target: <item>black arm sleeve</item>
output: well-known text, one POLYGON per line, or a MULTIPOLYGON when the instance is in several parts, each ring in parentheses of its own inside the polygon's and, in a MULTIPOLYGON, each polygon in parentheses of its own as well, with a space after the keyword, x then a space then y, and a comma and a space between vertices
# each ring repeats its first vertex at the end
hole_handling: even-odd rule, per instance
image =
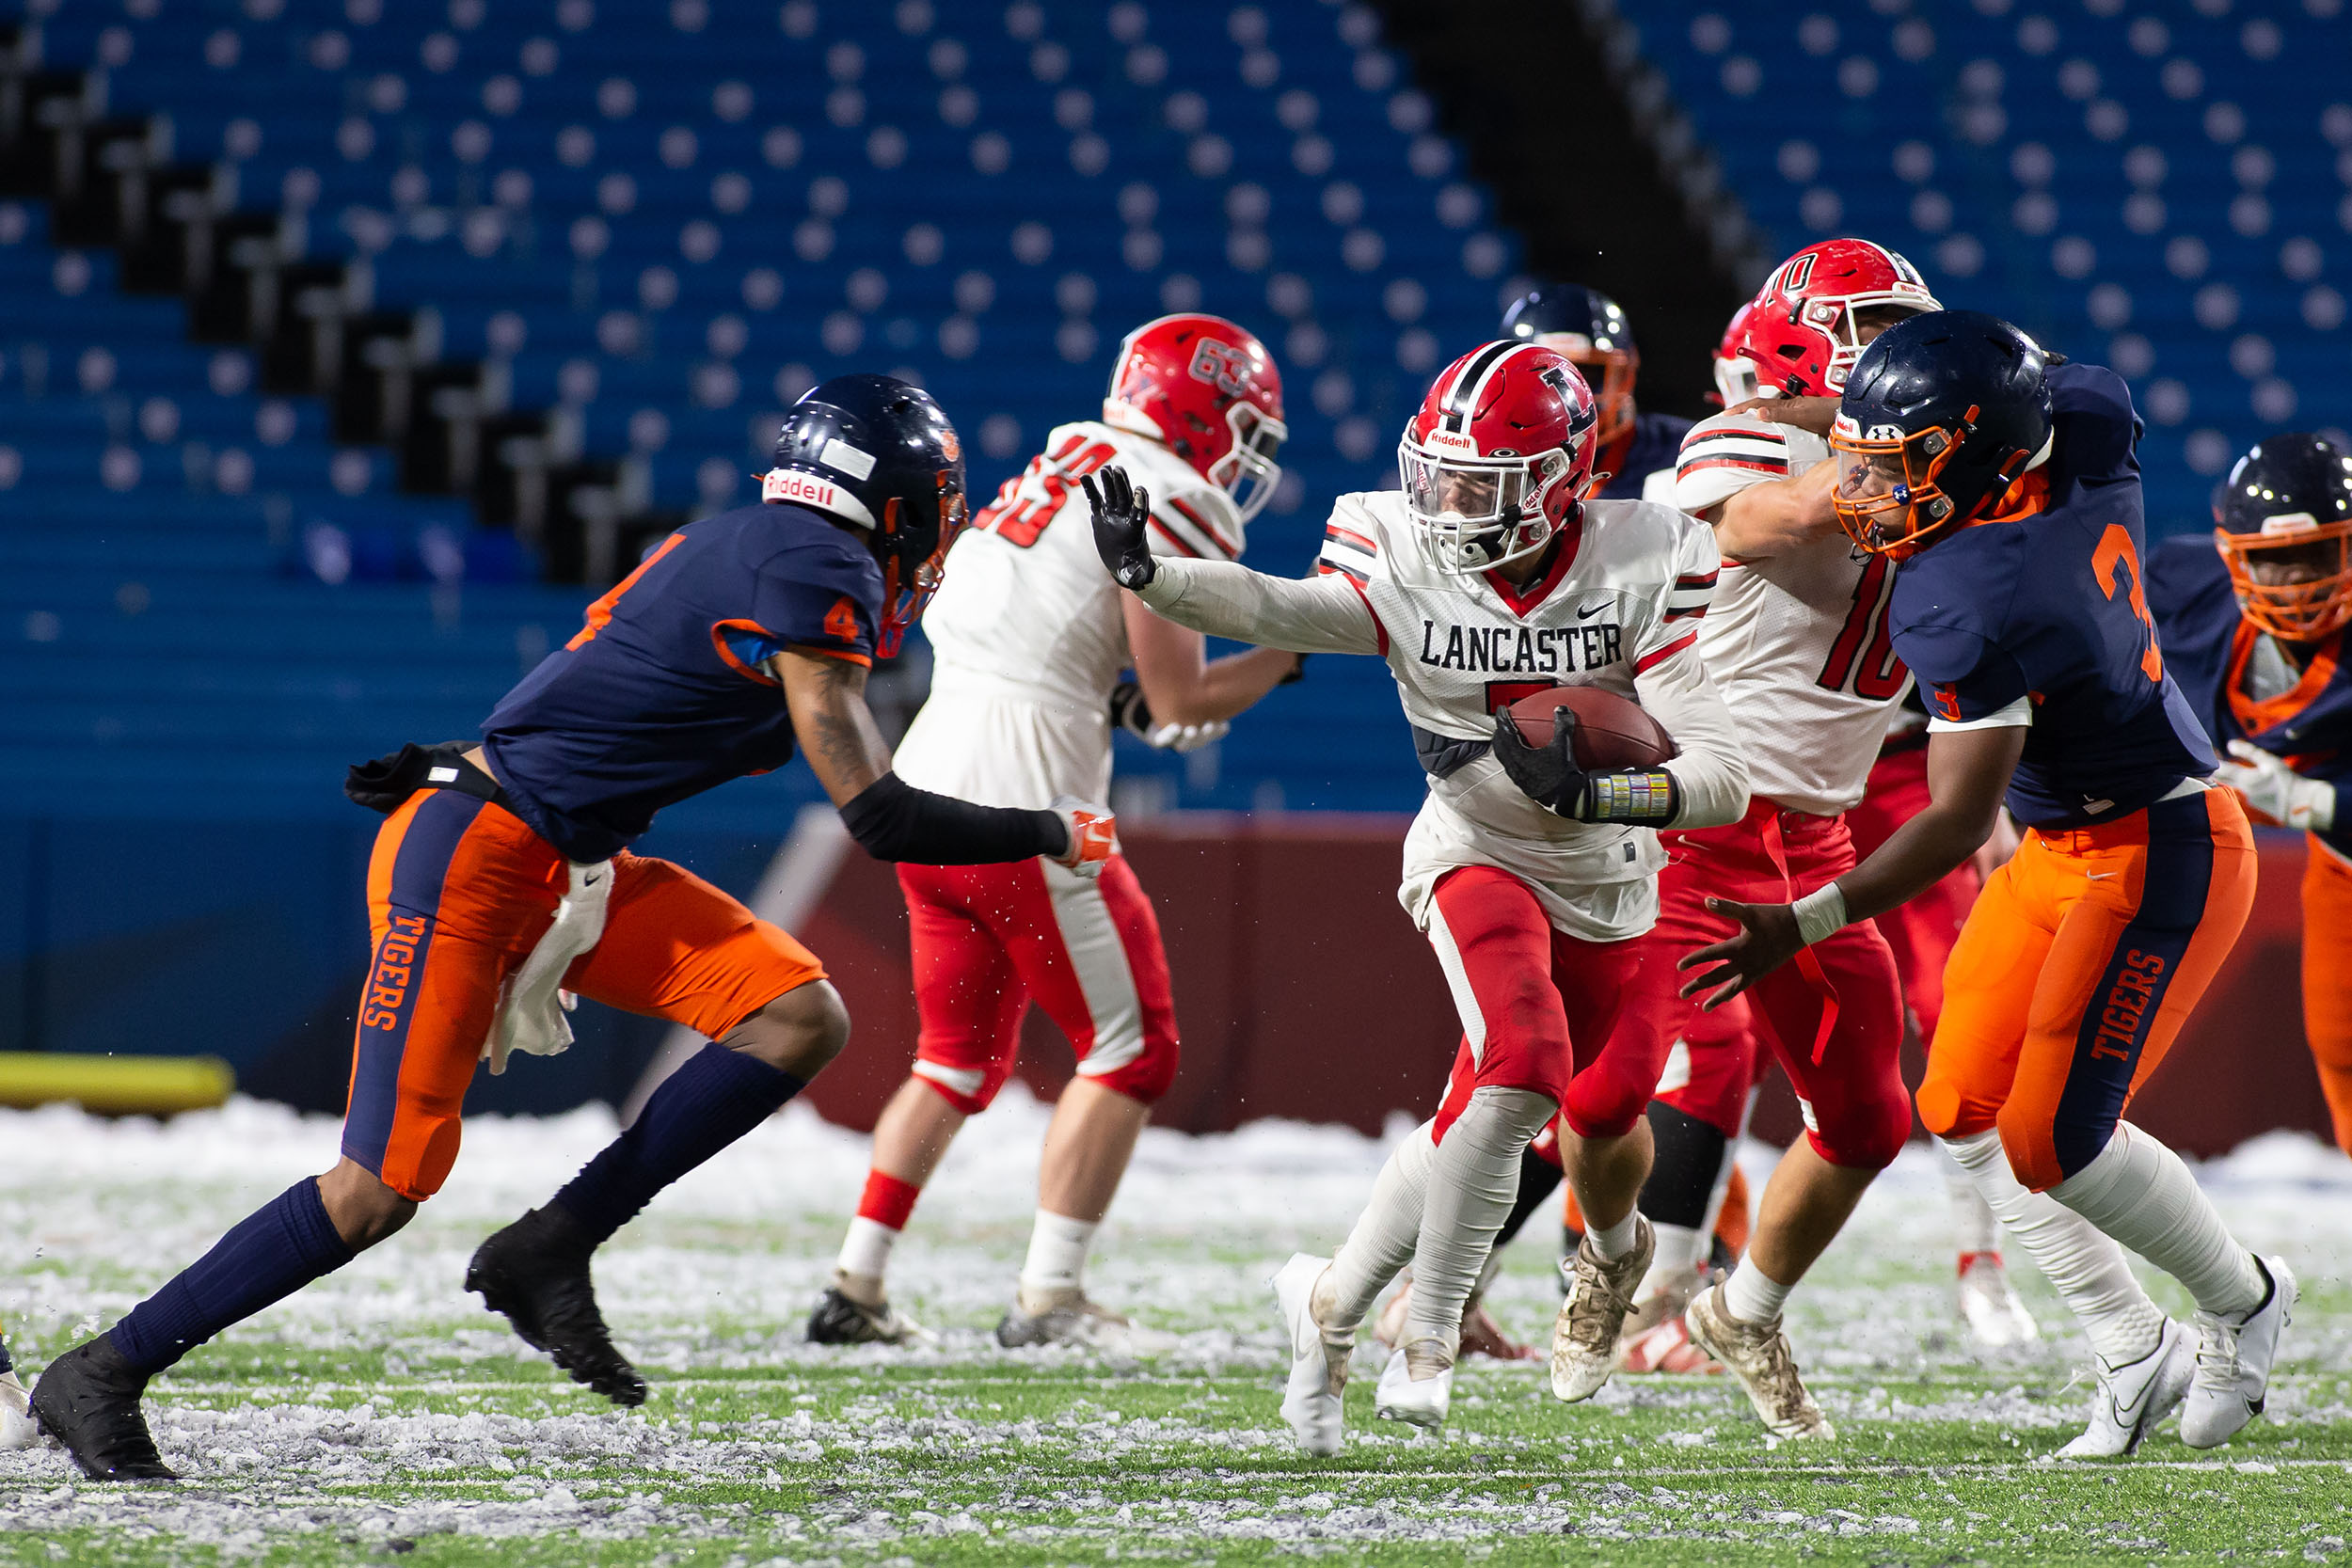
POLYGON ((994 863, 1065 853, 1069 836, 1060 816, 1049 810, 987 807, 910 786, 891 771, 838 809, 844 823, 859 845, 876 860, 933 864, 994 863))

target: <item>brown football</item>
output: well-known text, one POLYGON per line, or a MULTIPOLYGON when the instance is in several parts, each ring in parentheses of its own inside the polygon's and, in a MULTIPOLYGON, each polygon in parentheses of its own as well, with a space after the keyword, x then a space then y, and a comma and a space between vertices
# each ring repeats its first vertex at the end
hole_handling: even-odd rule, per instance
POLYGON ((1549 746, 1554 734, 1554 710, 1565 707, 1575 715, 1575 758, 1580 767, 1595 769, 1655 767, 1677 754, 1677 746, 1661 724, 1635 702, 1596 686, 1559 685, 1516 701, 1509 705, 1519 731, 1532 747, 1549 746))

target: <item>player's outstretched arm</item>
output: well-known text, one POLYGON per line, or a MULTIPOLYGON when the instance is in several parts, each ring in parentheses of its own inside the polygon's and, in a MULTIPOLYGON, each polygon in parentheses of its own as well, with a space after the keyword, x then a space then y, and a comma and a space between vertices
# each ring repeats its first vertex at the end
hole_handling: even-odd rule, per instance
POLYGON ((1194 630, 1295 653, 1343 653, 1375 655, 1383 652, 1379 629, 1360 594, 1344 578, 1331 575, 1297 580, 1268 577, 1233 562, 1187 561, 1154 557, 1145 537, 1150 513, 1148 493, 1135 488, 1116 464, 1084 478, 1098 551, 1113 578, 1163 618, 1194 630))
POLYGON ((1070 800, 1044 810, 987 807, 909 786, 891 770, 890 753, 865 701, 866 666, 821 654, 786 651, 767 663, 784 689, 794 727, 813 770, 856 841, 878 860, 935 864, 992 863, 1045 856, 1088 876, 1097 875, 1115 846, 1115 824, 1109 814, 1070 800))
POLYGON ((1842 532, 1831 499, 1836 476, 1836 464, 1823 461, 1800 475, 1749 484, 1700 515, 1713 526, 1718 548, 1725 560, 1744 562, 1766 560, 1820 538, 1842 532))
POLYGON ((1973 855, 1996 828, 2004 795, 2030 732, 2026 725, 1940 731, 1930 738, 1928 762, 1931 801, 1849 875, 1796 903, 1757 905, 1708 898, 1708 909, 1740 923, 1734 936, 1687 955, 1677 965, 1692 974, 1681 990, 1686 998, 1706 991, 1705 1005, 1710 1011, 1790 958, 1803 947, 1851 923, 1897 908, 1927 889, 1973 855))

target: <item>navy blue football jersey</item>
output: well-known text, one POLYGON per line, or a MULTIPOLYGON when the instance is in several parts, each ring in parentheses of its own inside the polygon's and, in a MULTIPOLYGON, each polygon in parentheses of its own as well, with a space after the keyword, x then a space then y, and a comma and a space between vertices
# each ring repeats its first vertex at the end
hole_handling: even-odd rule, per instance
POLYGON ((2140 427, 2122 379, 2103 367, 2063 364, 2049 371, 2055 426, 2053 453, 2027 486, 2042 502, 1962 528, 1899 564, 1886 619, 1895 651, 1916 675, 1931 715, 1951 721, 1978 721, 2029 699, 2033 722, 2007 800, 2021 823, 2056 830, 2092 826, 2148 806, 2187 777, 2203 777, 2216 766, 2215 753, 2186 698, 2169 675, 2146 594, 2142 493, 2135 448, 2140 427))
MULTIPOLYGON (((1664 413, 1637 412, 1632 437, 1624 454, 1617 459, 1613 476, 1598 495, 1601 499, 1641 499, 1645 482, 1652 472, 1662 468, 1672 471, 1677 464, 1681 443, 1694 421, 1664 413)), ((1596 467, 1609 468, 1609 454, 1604 452, 1596 467)))
MULTIPOLYGON (((2249 691, 2249 670, 2263 634, 2243 619, 2227 570, 2207 533, 2166 541, 2151 558, 2149 598, 2160 629, 2168 668, 2217 748, 2240 739, 2283 759, 2296 771, 2352 792, 2352 673, 2341 662, 2344 633, 2332 635, 2312 651, 2294 687, 2259 702, 2249 691)), ((2352 859, 2352 812, 2345 812, 2322 838, 2335 849, 2352 859)))
POLYGON ((883 590, 880 570, 865 544, 817 512, 787 503, 758 503, 693 523, 669 537, 624 581, 590 607, 583 628, 509 692, 482 726, 491 767, 528 824, 574 861, 604 860, 646 830, 659 809, 738 777, 777 768, 793 754, 794 736, 784 691, 761 664, 789 647, 870 664, 883 590))

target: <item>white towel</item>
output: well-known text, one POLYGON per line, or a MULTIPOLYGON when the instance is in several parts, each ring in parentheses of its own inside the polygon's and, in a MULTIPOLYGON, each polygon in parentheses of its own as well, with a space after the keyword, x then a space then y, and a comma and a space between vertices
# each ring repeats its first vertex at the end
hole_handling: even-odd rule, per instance
POLYGON ((569 886, 557 907, 552 923, 525 960, 501 985, 500 1004, 482 1053, 493 1075, 501 1075, 511 1052, 552 1057, 567 1050, 574 1038, 565 1014, 577 1006, 577 998, 560 986, 572 962, 594 948, 602 934, 612 877, 612 862, 569 863, 569 886))

